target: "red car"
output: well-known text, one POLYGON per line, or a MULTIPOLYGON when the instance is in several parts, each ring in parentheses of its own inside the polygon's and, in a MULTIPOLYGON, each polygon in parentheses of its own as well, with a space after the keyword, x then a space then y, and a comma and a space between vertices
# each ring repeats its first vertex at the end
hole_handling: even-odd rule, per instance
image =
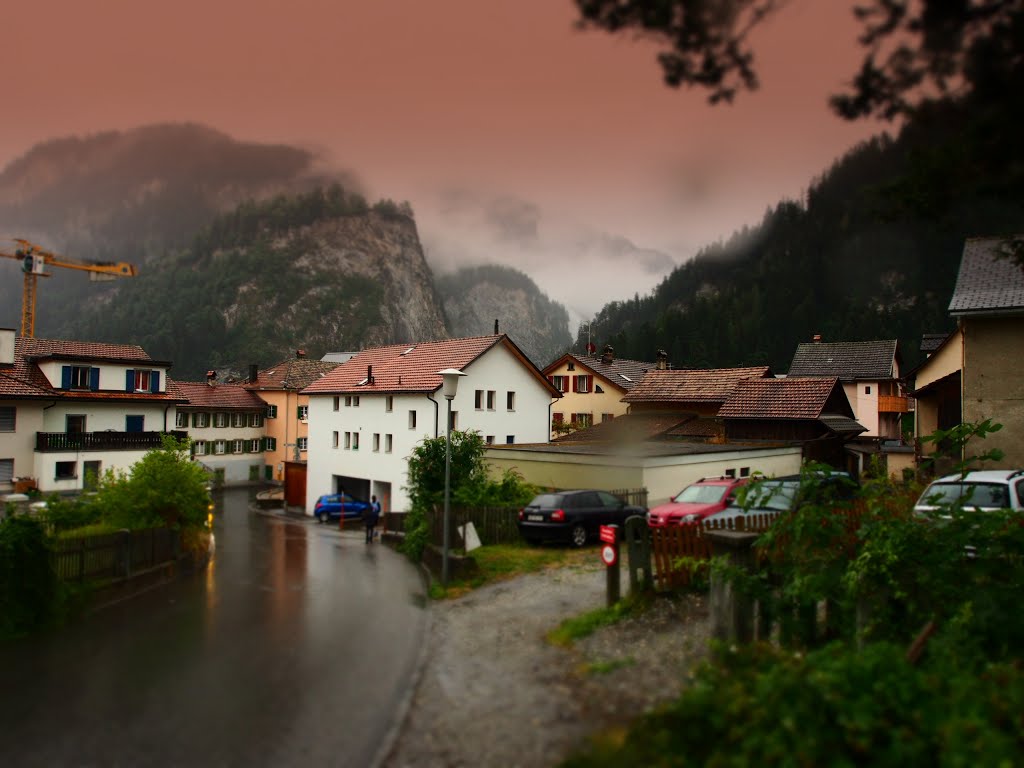
POLYGON ((721 511, 734 499, 736 490, 748 481, 748 478, 718 477, 714 478, 704 478, 686 487, 668 502, 652 508, 648 513, 647 519, 649 527, 664 527, 696 523, 711 515, 721 511))

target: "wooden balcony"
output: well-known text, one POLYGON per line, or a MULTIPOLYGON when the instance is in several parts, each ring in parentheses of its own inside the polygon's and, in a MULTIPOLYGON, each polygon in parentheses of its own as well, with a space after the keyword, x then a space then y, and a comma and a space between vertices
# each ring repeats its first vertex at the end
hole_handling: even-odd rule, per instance
POLYGON ((878 395, 878 409, 879 413, 910 413, 909 401, 908 397, 904 396, 878 395))
MULTIPOLYGON (((129 432, 103 431, 101 432, 65 432, 53 433, 37 432, 35 452, 110 451, 144 451, 162 447, 162 432, 129 432)), ((177 431, 168 433, 180 440, 187 437, 187 432, 177 431)))

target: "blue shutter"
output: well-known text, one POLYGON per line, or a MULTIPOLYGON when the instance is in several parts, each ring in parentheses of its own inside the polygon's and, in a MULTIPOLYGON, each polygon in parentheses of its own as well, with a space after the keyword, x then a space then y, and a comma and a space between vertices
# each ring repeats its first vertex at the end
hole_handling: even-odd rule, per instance
POLYGON ((99 377, 100 371, 98 367, 92 367, 89 371, 90 377, 90 381, 89 388, 94 391, 99 390, 99 377))
POLYGON ((150 382, 151 386, 150 391, 153 393, 158 393, 160 390, 160 371, 151 371, 150 382))
POLYGON ((72 366, 64 365, 61 370, 62 372, 62 379, 61 388, 70 390, 72 378, 72 366))
POLYGON ((126 372, 126 379, 125 392, 134 392, 135 373, 134 369, 128 369, 126 372))

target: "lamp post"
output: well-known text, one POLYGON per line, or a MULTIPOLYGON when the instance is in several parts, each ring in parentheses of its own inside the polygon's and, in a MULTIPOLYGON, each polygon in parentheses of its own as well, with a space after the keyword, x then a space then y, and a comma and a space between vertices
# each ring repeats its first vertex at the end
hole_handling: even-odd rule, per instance
POLYGON ((437 372, 442 376, 443 382, 441 390, 447 403, 445 480, 443 522, 442 579, 442 585, 447 588, 449 575, 450 507, 450 459, 451 437, 451 404, 457 393, 459 378, 468 374, 455 369, 450 368, 437 372))

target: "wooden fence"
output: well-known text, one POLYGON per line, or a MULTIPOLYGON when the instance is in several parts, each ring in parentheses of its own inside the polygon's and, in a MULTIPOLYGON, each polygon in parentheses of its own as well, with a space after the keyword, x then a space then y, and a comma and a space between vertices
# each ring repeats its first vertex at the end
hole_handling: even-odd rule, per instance
POLYGON ((155 528, 111 533, 78 538, 57 539, 52 543, 51 558, 55 572, 61 580, 71 582, 94 580, 126 578, 135 572, 176 560, 182 550, 181 532, 163 528, 155 528))
MULTIPOLYGON (((495 544, 513 544, 521 542, 517 524, 519 507, 477 507, 469 508, 453 507, 451 511, 450 528, 450 545, 461 548, 462 542, 457 530, 471 521, 482 543, 490 545, 495 544)), ((443 545, 443 507, 434 508, 428 518, 431 543, 438 546, 443 545)))

